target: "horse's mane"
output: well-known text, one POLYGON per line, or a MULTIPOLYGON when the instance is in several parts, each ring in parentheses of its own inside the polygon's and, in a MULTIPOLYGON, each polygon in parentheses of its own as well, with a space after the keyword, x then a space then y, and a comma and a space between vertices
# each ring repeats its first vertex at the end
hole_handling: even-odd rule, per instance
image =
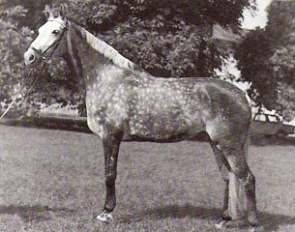
POLYGON ((93 49, 97 51, 102 55, 113 62, 113 63, 122 68, 126 69, 137 70, 141 70, 138 65, 137 65, 128 59, 121 55, 118 51, 108 44, 98 38, 81 26, 76 24, 76 28, 78 28, 81 34, 81 35, 93 49))

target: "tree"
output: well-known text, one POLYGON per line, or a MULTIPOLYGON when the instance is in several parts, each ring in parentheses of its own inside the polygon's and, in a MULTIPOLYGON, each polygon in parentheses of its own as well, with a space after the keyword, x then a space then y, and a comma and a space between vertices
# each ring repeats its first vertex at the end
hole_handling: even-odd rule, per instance
POLYGON ((86 22, 85 26, 115 47, 124 55, 154 75, 165 76, 214 76, 214 68, 220 68, 222 64, 220 56, 224 56, 228 55, 218 50, 212 39, 213 25, 218 24, 226 27, 228 26, 237 28, 239 25, 239 19, 242 15, 243 8, 252 6, 251 1, 247 1, 189 0, 178 1, 168 0, 159 1, 153 0, 102 0, 82 1, 72 0, 70 6, 73 17, 79 17, 78 22, 86 22), (85 19, 85 15, 89 16, 85 19))
POLYGON ((23 79, 22 52, 31 39, 30 32, 29 28, 23 26, 19 31, 18 23, 21 19, 25 17, 27 11, 24 7, 20 6, 16 6, 14 7, 0 8, 0 28, 1 32, 0 37, 0 56, 1 64, 0 93, 0 101, 4 104, 8 104, 11 100, 10 96, 14 95, 16 91, 19 87, 18 82, 23 79))
MULTIPOLYGON (((152 74, 159 76, 214 76, 214 69, 222 67, 222 57, 228 56, 225 51, 217 47, 212 38, 213 25, 219 24, 224 27, 238 28, 244 7, 253 7, 255 0, 228 0, 224 1, 216 0, 185 0, 181 1, 167 0, 86 0, 74 0, 62 1, 42 0, 37 2, 32 0, 24 1, 17 0, 9 2, 8 7, 15 7, 20 6, 31 15, 18 21, 18 25, 22 28, 26 26, 31 29, 36 29, 45 22, 43 12, 46 3, 58 7, 60 3, 67 3, 69 17, 83 25, 87 29, 113 46, 122 54, 152 74)), ((39 79, 34 98, 46 103, 59 102, 64 104, 73 103, 83 104, 83 97, 77 93, 77 80, 71 77, 70 71, 65 64, 58 61, 54 60, 38 71, 39 79)), ((7 54, 10 48, 5 47, 7 54)))
POLYGON ((264 106, 270 110, 274 109, 282 115, 290 115, 290 111, 295 112, 295 97, 294 93, 295 87, 294 70, 295 66, 295 42, 294 38, 295 24, 295 2, 289 1, 274 1, 270 6, 268 10, 268 23, 265 29, 257 29, 247 35, 245 39, 240 45, 236 52, 235 56, 238 61, 238 67, 241 71, 241 79, 253 83, 249 92, 250 97, 256 102, 258 106, 264 106))

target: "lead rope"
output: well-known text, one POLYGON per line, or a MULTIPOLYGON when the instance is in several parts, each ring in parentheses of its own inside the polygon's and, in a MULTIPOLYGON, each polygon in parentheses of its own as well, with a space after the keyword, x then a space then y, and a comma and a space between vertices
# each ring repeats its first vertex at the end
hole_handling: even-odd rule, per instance
MULTIPOLYGON (((15 95, 14 93, 13 100, 9 105, 2 115, 1 115, 0 119, 3 119, 7 113, 8 113, 12 106, 16 103, 17 99, 17 96, 22 93, 20 92, 23 90, 27 83, 30 78, 33 71, 33 68, 31 68, 28 75, 25 79, 22 85, 18 91, 15 95)), ((38 75, 33 82, 32 86, 31 86, 27 92, 25 97, 23 99, 19 105, 23 104, 28 98, 30 93, 34 87, 37 81, 38 77, 38 75)))

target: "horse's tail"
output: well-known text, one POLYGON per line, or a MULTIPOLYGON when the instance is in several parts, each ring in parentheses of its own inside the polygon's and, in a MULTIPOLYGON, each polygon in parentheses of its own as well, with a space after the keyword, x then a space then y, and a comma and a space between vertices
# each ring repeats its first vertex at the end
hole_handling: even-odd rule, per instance
MULTIPOLYGON (((232 220, 237 220, 242 218, 245 217, 246 212, 247 208, 246 203, 246 197, 244 189, 244 187, 241 183, 241 182, 233 172, 229 172, 229 198, 228 213, 232 220)), ((250 138, 248 134, 247 137, 246 142, 244 145, 242 151, 247 163, 248 154, 248 150, 250 141, 250 138)))

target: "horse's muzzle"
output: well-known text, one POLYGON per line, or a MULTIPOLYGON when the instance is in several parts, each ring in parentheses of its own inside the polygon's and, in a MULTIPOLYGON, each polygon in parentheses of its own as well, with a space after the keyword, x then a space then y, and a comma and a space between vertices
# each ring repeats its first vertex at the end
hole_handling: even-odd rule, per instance
POLYGON ((33 51, 30 47, 24 54, 24 62, 26 66, 33 65, 36 60, 36 56, 37 58, 35 51, 33 51))

